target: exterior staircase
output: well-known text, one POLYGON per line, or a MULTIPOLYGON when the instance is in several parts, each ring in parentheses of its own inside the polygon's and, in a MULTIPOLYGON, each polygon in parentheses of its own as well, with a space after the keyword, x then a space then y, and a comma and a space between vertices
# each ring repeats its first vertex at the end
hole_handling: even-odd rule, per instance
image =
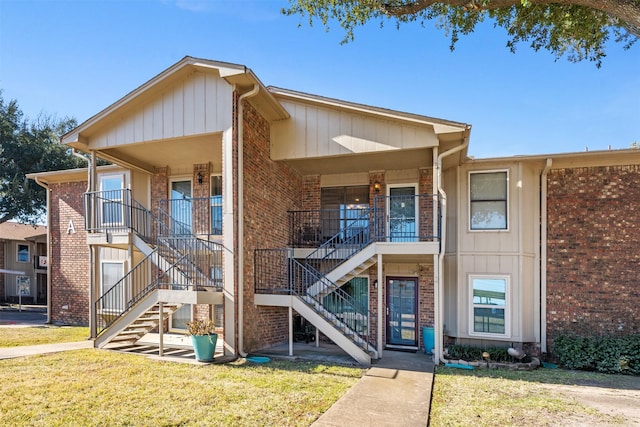
MULTIPOLYGON (((292 251, 274 250, 256 250, 256 269, 260 270, 265 264, 279 267, 279 271, 256 271, 256 293, 270 293, 269 289, 291 296, 281 299, 283 305, 289 305, 308 321, 361 364, 370 365, 372 357, 378 358, 374 337, 369 330, 370 313, 368 307, 362 307, 353 297, 342 290, 341 286, 375 264, 377 260, 370 219, 372 213, 370 209, 364 209, 346 226, 302 260, 294 259, 292 251), (270 257, 281 257, 276 261, 270 257)), ((272 303, 278 305, 275 298, 271 298, 272 303)), ((260 301, 259 294, 255 300, 260 301)))
MULTIPOLYGON (((222 245, 200 238, 190 233, 191 225, 178 222, 161 208, 157 218, 127 194, 117 198, 109 193, 109 208, 128 214, 125 218, 126 231, 132 234, 132 243, 145 257, 122 278, 95 301, 96 347, 101 348, 109 344, 116 345, 133 344, 148 333, 160 327, 174 313, 185 304, 213 304, 221 302, 222 278, 222 245), (122 200, 122 206, 117 205, 112 199, 122 200), (137 229, 138 224, 144 224, 141 230, 137 229), (151 235, 150 230, 156 230, 156 235, 151 235)), ((106 205, 98 199, 106 197, 100 192, 85 194, 86 207, 106 205)), ((107 233, 117 226, 104 224, 91 231, 107 233)), ((93 212, 87 211, 84 216, 89 219, 93 212)), ((119 224, 117 228, 121 233, 123 226, 119 224)))

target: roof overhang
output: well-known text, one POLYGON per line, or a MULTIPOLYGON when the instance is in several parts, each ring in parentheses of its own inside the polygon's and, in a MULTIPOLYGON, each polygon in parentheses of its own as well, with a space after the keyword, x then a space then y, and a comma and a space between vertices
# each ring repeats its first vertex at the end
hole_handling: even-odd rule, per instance
POLYGON ((109 118, 122 116, 128 110, 134 108, 147 100, 163 89, 169 87, 195 71, 213 73, 226 81, 237 89, 240 94, 249 91, 257 85, 259 89, 258 94, 250 99, 257 109, 269 120, 281 120, 289 117, 287 112, 251 70, 243 65, 214 61, 187 56, 148 81, 84 122, 61 138, 61 143, 66 144, 83 151, 87 152, 90 137, 96 130, 100 129, 109 118))

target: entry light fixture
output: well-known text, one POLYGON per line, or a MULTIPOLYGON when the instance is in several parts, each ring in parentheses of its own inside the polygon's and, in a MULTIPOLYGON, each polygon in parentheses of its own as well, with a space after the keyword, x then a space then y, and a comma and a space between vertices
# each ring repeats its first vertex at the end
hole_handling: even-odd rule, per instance
POLYGON ((380 182, 376 181, 373 185, 374 191, 377 193, 379 193, 381 189, 381 185, 380 182))
POLYGON ((203 176, 201 172, 198 172, 197 174, 197 178, 198 184, 202 184, 203 182, 203 176))

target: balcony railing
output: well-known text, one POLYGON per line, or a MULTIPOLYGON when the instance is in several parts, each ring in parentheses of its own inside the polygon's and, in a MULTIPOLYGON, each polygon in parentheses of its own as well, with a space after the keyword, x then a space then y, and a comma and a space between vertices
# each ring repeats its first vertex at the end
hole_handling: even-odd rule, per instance
POLYGON ((131 190, 127 189, 121 189, 119 190, 113 190, 90 192, 84 193, 85 225, 85 229, 90 232, 104 232, 108 230, 114 232, 129 232, 131 229, 147 240, 152 240, 155 235, 152 225, 154 221, 150 212, 132 197, 131 190))
POLYGON ((161 200, 158 209, 161 235, 195 235, 199 236, 206 235, 222 235, 222 199, 218 195, 213 197, 197 198, 169 199, 161 200))
MULTIPOLYGON (((439 199, 437 195, 426 194, 407 196, 376 196, 372 208, 320 210, 289 211, 289 246, 298 248, 311 247, 316 248, 331 240, 337 243, 341 240, 354 240, 354 234, 363 233, 367 230, 371 230, 371 239, 378 241, 409 242, 438 241, 440 234, 440 217, 434 224, 434 216, 440 212, 439 199)), ((365 239, 359 238, 360 242, 365 239)))

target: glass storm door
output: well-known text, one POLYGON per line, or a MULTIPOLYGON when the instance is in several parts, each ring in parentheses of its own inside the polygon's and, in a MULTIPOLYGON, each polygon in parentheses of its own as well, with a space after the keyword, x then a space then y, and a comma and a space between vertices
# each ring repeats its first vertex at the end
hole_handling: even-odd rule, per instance
POLYGON ((191 200, 192 193, 190 180, 184 181, 175 181, 171 182, 170 209, 172 220, 172 233, 181 235, 186 234, 191 234, 192 229, 191 200))
POLYGON ((391 345, 408 346, 417 347, 417 292, 418 282, 417 278, 387 278, 387 344, 391 345))
POLYGON ((389 223, 389 228, 388 233, 390 241, 397 242, 408 242, 417 241, 417 217, 416 206, 415 187, 411 186, 409 187, 391 187, 389 190, 389 209, 388 213, 389 223))

